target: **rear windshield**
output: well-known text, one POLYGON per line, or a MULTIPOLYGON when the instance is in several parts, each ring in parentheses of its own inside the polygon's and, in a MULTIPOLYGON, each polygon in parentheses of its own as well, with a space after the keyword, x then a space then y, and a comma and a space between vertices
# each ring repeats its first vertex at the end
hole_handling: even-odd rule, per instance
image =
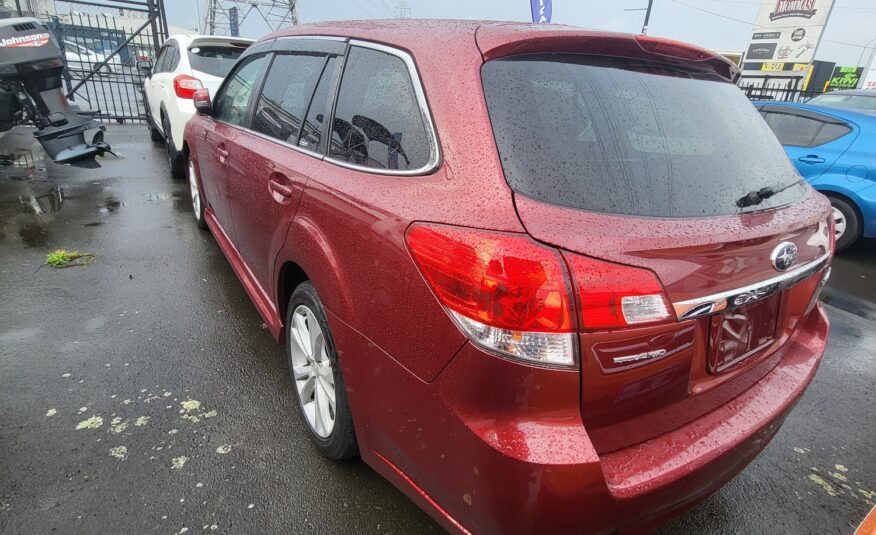
POLYGON ((218 77, 224 77, 228 72, 245 49, 245 47, 235 47, 234 46, 195 46, 189 49, 188 54, 191 67, 194 70, 218 77))
POLYGON ((827 94, 818 96, 808 101, 809 104, 832 107, 868 111, 876 111, 876 90, 873 96, 841 94, 827 94))
POLYGON ((717 78, 651 63, 615 58, 557 54, 516 56, 489 61, 482 67, 482 79, 493 130, 507 181, 514 191, 546 202, 591 211, 654 217, 690 217, 725 215, 740 212, 735 201, 749 192, 766 187, 790 187, 747 211, 770 208, 794 202, 806 195, 806 185, 796 184, 800 179, 766 122, 738 88, 717 78))

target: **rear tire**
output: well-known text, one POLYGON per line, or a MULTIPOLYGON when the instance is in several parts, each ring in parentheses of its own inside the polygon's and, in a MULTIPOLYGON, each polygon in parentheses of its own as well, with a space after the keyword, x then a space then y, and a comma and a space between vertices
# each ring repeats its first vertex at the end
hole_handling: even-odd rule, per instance
POLYGON ((171 176, 175 178, 184 178, 184 164, 182 156, 176 148, 172 135, 170 124, 165 116, 162 120, 162 124, 164 131, 164 136, 168 161, 171 176))
POLYGON ((359 452, 345 387, 337 354, 321 302, 311 282, 304 282, 295 289, 288 304, 286 320, 286 348, 288 361, 298 401, 299 410, 311 441, 323 455, 332 460, 340 460, 356 456, 359 452), (330 410, 332 394, 334 398, 334 410, 330 410))
POLYGON ((193 159, 189 155, 187 158, 186 172, 189 184, 193 210, 197 227, 203 230, 208 229, 204 216, 205 210, 203 196, 201 193, 197 171, 193 159))
POLYGON ((856 207, 844 198, 829 196, 831 202, 834 220, 836 227, 836 250, 841 251, 846 249, 855 243, 861 236, 863 231, 863 227, 860 216, 856 207))

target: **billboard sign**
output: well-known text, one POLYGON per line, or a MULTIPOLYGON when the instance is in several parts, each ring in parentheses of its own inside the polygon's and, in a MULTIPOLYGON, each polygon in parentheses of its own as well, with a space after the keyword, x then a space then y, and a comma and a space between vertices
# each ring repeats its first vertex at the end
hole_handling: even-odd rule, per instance
POLYGON ((860 81, 864 71, 864 67, 852 67, 836 66, 834 70, 829 82, 829 87, 831 90, 850 89, 856 89, 860 81))
MULTIPOLYGON (((759 71, 763 70, 760 65, 751 65, 760 62, 770 63, 807 64, 812 62, 824 28, 835 0, 764 0, 761 4, 755 22, 745 62, 759 71)), ((795 70, 790 72, 803 72, 795 70)))

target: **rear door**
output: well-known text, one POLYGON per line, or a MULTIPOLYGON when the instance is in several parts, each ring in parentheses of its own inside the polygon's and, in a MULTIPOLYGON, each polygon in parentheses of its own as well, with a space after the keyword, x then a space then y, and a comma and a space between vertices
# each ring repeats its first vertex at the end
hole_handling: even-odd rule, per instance
POLYGON ((274 260, 285 240, 288 227, 295 214, 303 190, 313 170, 319 165, 324 151, 326 134, 325 119, 331 112, 330 104, 336 85, 346 42, 289 39, 279 41, 259 95, 255 99, 249 131, 229 140, 229 149, 234 155, 228 166, 233 215, 239 251, 264 290, 272 288, 274 260))
POLYGON ((231 191, 229 183, 228 166, 241 155, 232 153, 231 147, 241 144, 237 142, 238 137, 247 135, 242 125, 246 124, 251 98, 261 78, 267 59, 266 54, 257 54, 245 58, 238 63, 216 95, 213 106, 213 127, 205 129, 204 151, 200 151, 198 164, 200 169, 207 205, 232 243, 237 246, 234 230, 234 223, 231 205, 231 191))
POLYGON ((822 175, 847 151, 859 132, 854 124, 829 115, 792 107, 765 105, 761 109, 766 121, 784 147, 790 159, 800 174, 811 183, 822 175))
POLYGON ((785 343, 817 291, 809 267, 823 268, 830 251, 827 201, 802 182, 771 131, 737 86, 705 72, 643 60, 564 54, 513 56, 486 62, 481 75, 499 155, 523 225, 532 237, 564 250, 579 296, 582 385, 582 415, 599 451, 611 451, 673 429, 717 407, 762 377, 761 363, 785 343), (772 186, 777 192, 760 204, 741 209, 737 203, 747 193, 772 186), (771 282, 799 268, 811 276, 790 290, 771 282), (796 250, 793 261, 784 252, 796 250))

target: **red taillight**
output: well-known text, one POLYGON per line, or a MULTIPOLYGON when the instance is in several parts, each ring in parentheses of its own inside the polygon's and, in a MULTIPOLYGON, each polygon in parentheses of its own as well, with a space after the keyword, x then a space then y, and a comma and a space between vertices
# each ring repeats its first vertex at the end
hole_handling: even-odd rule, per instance
POLYGON ((636 37, 636 41, 643 50, 656 54, 698 61, 706 60, 715 57, 715 54, 708 50, 685 43, 668 39, 652 37, 645 35, 640 35, 636 37))
POLYGON ((566 252, 565 256, 573 274, 580 303, 579 320, 582 329, 589 330, 621 327, 666 321, 676 319, 661 283, 651 271, 599 260, 566 252))
POLYGON ((556 251, 540 245, 524 236, 441 226, 418 225, 412 227, 407 234, 407 242, 415 260, 440 301, 450 310, 488 326, 518 331, 541 332, 571 332, 575 330, 572 319, 567 279, 561 257, 556 251))
POLYGON ((178 98, 192 99, 195 92, 203 87, 201 81, 196 78, 183 74, 175 77, 173 81, 175 92, 178 98))

